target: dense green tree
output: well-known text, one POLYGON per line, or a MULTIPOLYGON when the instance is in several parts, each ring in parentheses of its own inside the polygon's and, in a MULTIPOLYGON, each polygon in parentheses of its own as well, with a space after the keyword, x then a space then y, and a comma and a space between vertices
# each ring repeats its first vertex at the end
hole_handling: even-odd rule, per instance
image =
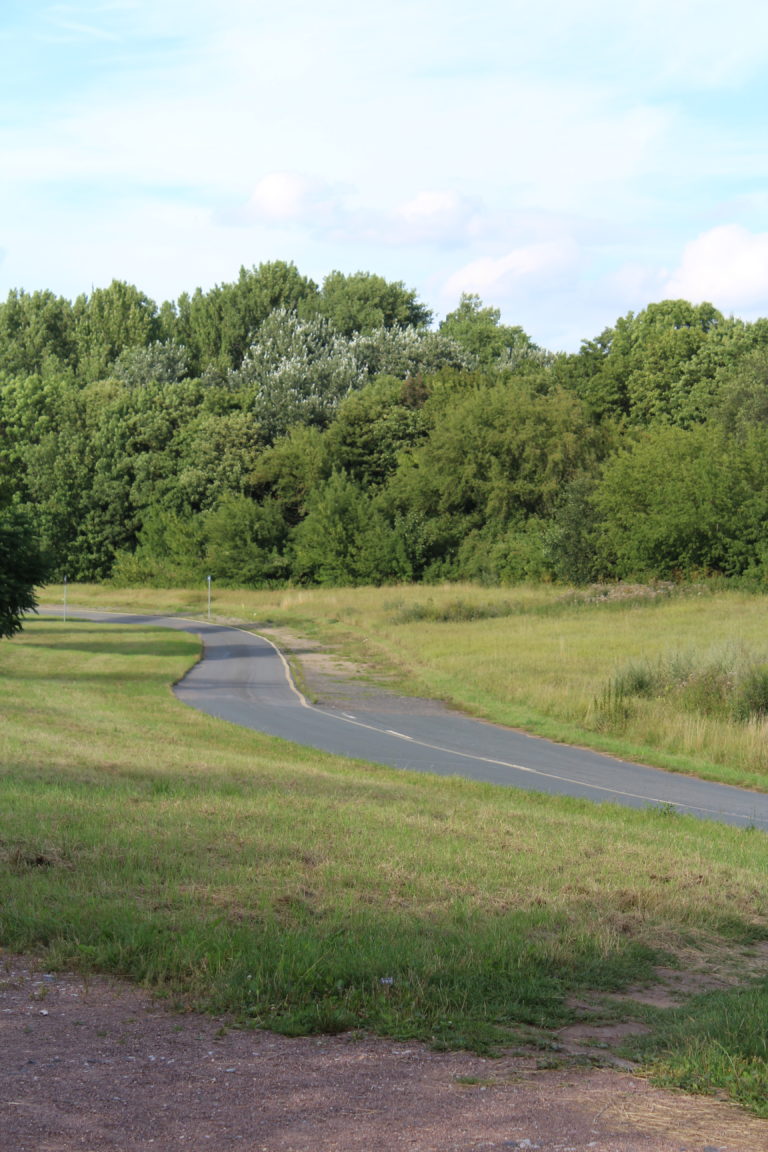
MULTIPOLYGON (((169 506, 172 493, 173 505, 180 511, 196 512, 211 509, 228 494, 243 494, 250 491, 252 473, 265 444, 262 428, 250 412, 236 410, 215 415, 203 409, 193 414, 175 432, 169 444, 169 456, 173 462, 168 477, 169 506)), ((151 506, 151 492, 147 491, 143 505, 151 506)))
POLYGON ((658 421, 673 421, 681 399, 678 385, 686 366, 705 346, 710 335, 723 320, 722 315, 710 304, 692 305, 682 300, 669 300, 650 305, 637 316, 629 335, 630 345, 626 353, 630 369, 627 379, 627 390, 630 418, 635 424, 648 424, 658 421))
POLYGON ((161 332, 156 303, 136 288, 124 282, 114 280, 107 289, 94 289, 90 296, 82 295, 74 303, 75 333, 79 377, 86 381, 96 380, 106 375, 111 365, 126 349, 145 346, 160 338, 161 332))
POLYGON ((180 515, 163 508, 154 508, 147 511, 135 547, 118 553, 112 566, 111 577, 119 586, 143 584, 168 587, 202 584, 207 574, 206 561, 206 537, 204 517, 200 515, 180 515))
POLYGON ((403 284, 365 273, 331 273, 320 290, 291 264, 276 262, 241 271, 237 280, 157 307, 140 290, 118 281, 70 304, 50 293, 13 292, 0 307, 0 507, 11 503, 38 539, 55 576, 169 581, 215 579, 261 584, 283 579, 350 582, 464 577, 492 581, 540 577, 573 580, 713 572, 762 577, 768 568, 765 456, 768 449, 768 319, 750 323, 723 317, 712 306, 665 300, 622 318, 575 354, 551 357, 474 296, 464 296, 436 331, 428 329, 429 312, 403 284))
POLYGON ((620 356, 610 358, 610 353, 614 329, 608 327, 596 338, 584 341, 578 354, 561 354, 554 358, 551 370, 553 383, 575 393, 585 404, 593 419, 597 422, 608 419, 625 422, 628 412, 626 385, 626 365, 620 356))
MULTIPOLYGON (((191 357, 191 370, 198 373, 207 369, 225 373, 232 369, 239 369, 262 324, 275 311, 296 312, 300 305, 317 297, 317 286, 311 280, 301 275, 292 263, 277 261, 262 264, 251 269, 241 268, 237 281, 216 286, 206 293, 198 288, 193 295, 182 294, 175 307, 175 324, 171 331, 173 338, 188 349, 191 357)), ((170 327, 167 309, 163 316, 167 335, 170 327)))
POLYGON ((104 575, 107 569, 100 563, 97 571, 92 570, 85 527, 93 482, 95 455, 89 432, 82 389, 70 377, 32 376, 9 381, 0 388, 5 445, 4 456, 13 473, 13 493, 20 506, 26 509, 51 565, 51 576, 69 575, 72 579, 104 575))
POLYGON ((347 275, 334 270, 325 279, 318 299, 310 304, 330 321, 338 332, 346 336, 361 332, 369 332, 379 328, 406 327, 425 327, 432 319, 432 312, 417 299, 415 291, 407 289, 402 281, 389 282, 380 276, 362 271, 347 275))
POLYGON ((302 425, 295 425, 260 456, 255 463, 250 478, 251 489, 258 501, 262 502, 269 497, 276 501, 288 525, 296 525, 306 512, 311 495, 329 476, 332 470, 325 437, 318 428, 302 425))
POLYGON ((307 503, 307 514, 293 533, 294 575, 301 580, 324 584, 380 583, 411 578, 412 571, 401 537, 378 508, 376 502, 343 473, 336 471, 311 494, 307 503))
POLYGON ((289 527, 276 500, 268 498, 259 504, 246 496, 227 494, 204 518, 206 565, 209 573, 218 580, 241 586, 259 586, 287 579, 291 573, 290 558, 285 554, 289 527))
POLYGON ((538 396, 523 380, 449 394, 447 400, 438 393, 426 404, 426 413, 434 422, 428 439, 413 451, 408 469, 425 493, 431 492, 435 511, 460 514, 480 526, 492 521, 504 525, 511 519, 549 512, 563 484, 579 470, 592 467, 605 451, 605 434, 590 427, 581 404, 572 395, 560 390, 547 397, 538 396))
POLYGON ((132 550, 147 514, 154 509, 184 517, 213 507, 226 492, 244 492, 264 440, 253 415, 236 408, 212 412, 206 402, 212 394, 197 381, 152 381, 130 388, 115 380, 96 381, 85 386, 61 378, 44 381, 34 377, 9 383, 0 391, 5 433, 0 443, 0 476, 9 475, 8 486, 29 509, 57 574, 75 579, 101 578, 109 574, 116 553, 132 550))
POLYGON ((417 400, 409 383, 389 376, 382 376, 373 381, 363 389, 348 396, 341 404, 324 440, 332 467, 344 472, 364 488, 381 486, 396 469, 400 453, 406 448, 414 446, 428 433, 429 423, 422 409, 426 395, 417 400))
POLYGON ((11 636, 21 630, 23 616, 36 608, 37 602, 35 589, 46 580, 47 567, 29 519, 17 509, 6 507, 0 509, 0 638, 11 636))
MULTIPOLYGON (((550 578, 553 574, 548 561, 544 522, 540 517, 533 516, 523 520, 511 522, 504 528, 494 527, 473 529, 461 539, 449 566, 445 566, 445 576, 452 579, 469 580, 490 585, 507 584, 550 578)), ((441 575, 439 566, 434 573, 435 577, 441 575)))
POLYGON ((735 438, 713 423, 686 429, 664 426, 647 431, 608 461, 593 498, 599 519, 598 544, 603 574, 623 579, 718 573, 731 576, 762 568, 766 559, 766 528, 768 524, 768 478, 765 467, 768 439, 768 428, 753 429, 744 438, 735 438))
POLYGON ((447 315, 440 325, 440 332, 454 340, 468 351, 478 364, 486 367, 492 364, 515 367, 539 351, 521 327, 502 325, 500 321, 501 314, 499 309, 484 306, 479 296, 465 293, 461 296, 459 304, 455 310, 447 315))
POLYGON ((583 584, 595 579, 600 575, 600 561, 598 557, 599 514, 595 504, 596 477, 585 474, 575 476, 562 490, 557 499, 551 516, 542 527, 543 563, 548 574, 558 580, 576 584, 583 584))
POLYGON ((751 428, 768 426, 768 345, 747 352, 731 369, 720 372, 719 386, 709 405, 711 417, 720 422, 731 432, 748 433, 751 428))
POLYGON ((361 490, 341 472, 335 472, 311 493, 307 502, 306 514, 294 533, 295 571, 300 579, 323 584, 354 584, 357 568, 357 558, 370 513, 369 502, 361 490))
POLYGON ((30 375, 42 372, 45 366, 72 367, 76 361, 75 321, 72 305, 66 300, 47 291, 38 291, 30 294, 13 289, 0 307, 0 372, 9 375, 30 375))
POLYGON ((513 569, 519 578, 542 565, 543 545, 526 526, 531 519, 551 515, 563 486, 576 474, 595 470, 611 445, 606 430, 592 427, 582 405, 574 395, 558 389, 549 396, 538 395, 524 379, 462 389, 454 382, 446 389, 437 389, 424 407, 430 426, 428 436, 413 449, 404 453, 388 485, 388 495, 399 514, 420 517, 430 527, 422 545, 424 572, 433 577, 475 576, 512 578, 513 569), (507 543, 490 564, 492 546, 503 537, 507 543))
POLYGON ((558 379, 568 374, 573 387, 598 417, 609 416, 623 418, 636 426, 659 422, 676 422, 680 408, 685 407, 686 399, 681 384, 690 361, 702 354, 703 347, 725 318, 710 304, 693 305, 684 300, 666 300, 650 305, 637 315, 631 312, 618 320, 612 329, 606 329, 597 340, 585 342, 580 353, 558 369, 558 379))
POLYGON ((722 405, 724 394, 733 388, 734 383, 742 374, 742 366, 768 352, 768 320, 747 323, 729 316, 708 331, 706 339, 692 357, 681 365, 677 379, 670 389, 668 405, 670 422, 686 427, 703 422, 713 416, 722 405))

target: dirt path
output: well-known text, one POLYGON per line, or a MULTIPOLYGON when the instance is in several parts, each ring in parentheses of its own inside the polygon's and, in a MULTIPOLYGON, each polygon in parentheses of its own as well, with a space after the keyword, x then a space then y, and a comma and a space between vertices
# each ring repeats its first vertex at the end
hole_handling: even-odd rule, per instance
POLYGON ((497 1149, 539 1149, 545 1152, 764 1152, 768 1146, 768 1123, 752 1119, 727 1103, 655 1090, 636 1075, 611 1069, 576 1066, 537 1070, 535 1057, 485 1059, 460 1053, 436 1054, 420 1045, 367 1038, 335 1037, 288 1039, 265 1032, 229 1030, 215 1018, 166 1011, 141 990, 106 979, 45 973, 20 958, 5 957, 0 966, 0 1148, 3 1152, 131 1152, 199 1150, 265 1152, 490 1152, 497 1149))

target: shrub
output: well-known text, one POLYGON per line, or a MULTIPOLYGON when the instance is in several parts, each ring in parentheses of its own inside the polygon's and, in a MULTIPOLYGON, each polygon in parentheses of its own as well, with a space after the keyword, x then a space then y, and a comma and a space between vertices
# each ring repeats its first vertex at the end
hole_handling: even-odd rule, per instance
POLYGON ((655 662, 633 663, 616 672, 594 703, 598 715, 626 714, 627 700, 632 697, 666 699, 683 711, 744 723, 768 717, 768 660, 737 648, 720 654, 715 653, 704 659, 693 654, 676 653, 655 662))

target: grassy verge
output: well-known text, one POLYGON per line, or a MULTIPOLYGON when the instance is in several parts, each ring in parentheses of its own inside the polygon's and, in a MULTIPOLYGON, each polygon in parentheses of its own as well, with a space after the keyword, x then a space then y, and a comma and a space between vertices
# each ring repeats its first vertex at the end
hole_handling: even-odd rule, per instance
MULTIPOLYGON (((569 1019, 568 997, 588 989, 610 991, 649 977, 659 956, 727 947, 736 960, 753 940, 767 938, 764 835, 656 812, 640 812, 403 773, 339 759, 226 725, 180 706, 167 688, 195 659, 198 647, 190 637, 161 631, 39 621, 0 648, 3 700, 0 727, 0 939, 6 949, 42 952, 47 964, 113 972, 147 984, 171 999, 291 1033, 357 1028, 482 1050, 538 1039, 569 1019)), ((668 1050, 682 1052, 686 1044, 672 1040, 668 1050)))
MULTIPOLYGON (((760 790, 768 789, 768 615, 765 596, 700 588, 620 589, 609 595, 536 586, 498 589, 450 585, 436 587, 408 586, 386 589, 304 589, 273 591, 216 590, 213 614, 253 625, 267 621, 288 624, 343 649, 408 690, 437 696, 478 715, 558 740, 582 744, 673 770, 760 790), (662 670, 684 670, 674 691, 662 670), (739 681, 735 670, 747 669, 739 681)), ((69 591, 80 603, 204 615, 206 590, 124 590, 92 586, 69 591)), ((48 596, 61 599, 60 589, 51 589, 48 596)))

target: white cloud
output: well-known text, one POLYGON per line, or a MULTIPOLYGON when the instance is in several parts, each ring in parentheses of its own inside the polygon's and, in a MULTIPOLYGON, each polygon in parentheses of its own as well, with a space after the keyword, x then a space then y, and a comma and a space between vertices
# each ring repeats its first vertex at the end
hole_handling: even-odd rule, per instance
POLYGON ((395 205, 367 203, 362 207, 363 195, 360 189, 344 183, 331 184, 319 177, 288 171, 274 171, 266 174, 258 180, 250 197, 242 208, 222 215, 226 222, 240 226, 265 225, 287 229, 304 228, 323 235, 330 241, 346 246, 363 243, 399 247, 422 245, 449 249, 464 245, 489 226, 487 215, 480 205, 452 190, 424 190, 395 205))
POLYGON ((393 214, 396 230, 401 230, 401 241, 406 242, 433 241, 454 243, 465 241, 468 234, 478 227, 478 210, 474 204, 453 190, 436 190, 432 191, 421 191, 412 198, 397 206, 393 214))
POLYGON ((714 228, 702 234, 686 246, 680 266, 663 287, 666 297, 689 299, 693 301, 707 300, 724 309, 768 309, 768 233, 752 233, 739 224, 726 224, 714 228))
POLYGON ((307 180, 295 174, 283 172, 274 172, 266 175, 258 182, 248 204, 248 213, 268 220, 281 222, 298 218, 306 215, 307 205, 310 198, 310 188, 307 180))
POLYGON ((243 219, 279 225, 316 224, 333 216, 339 205, 340 195, 338 190, 318 179, 287 171, 276 171, 265 174, 257 183, 243 213, 243 219))
POLYGON ((543 280, 574 268, 577 257, 576 246, 567 241, 559 242, 551 241, 519 247, 498 258, 485 257, 471 262, 452 274, 445 282, 442 289, 442 295, 450 300, 464 293, 473 293, 494 302, 517 295, 521 290, 540 285, 543 280))

